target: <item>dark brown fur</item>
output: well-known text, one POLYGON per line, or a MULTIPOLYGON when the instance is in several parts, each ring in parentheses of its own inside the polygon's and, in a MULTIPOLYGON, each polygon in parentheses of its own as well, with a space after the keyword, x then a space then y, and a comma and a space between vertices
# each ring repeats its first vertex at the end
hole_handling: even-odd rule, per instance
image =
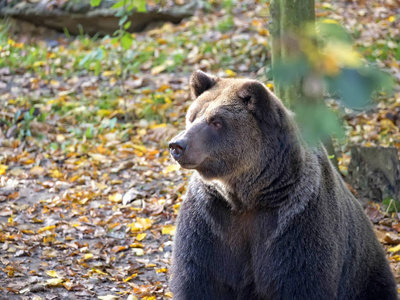
POLYGON ((332 166, 323 148, 312 149, 303 144, 291 114, 273 94, 257 81, 244 79, 220 79, 198 71, 193 74, 190 81, 192 94, 196 99, 188 111, 186 130, 172 140, 170 145, 172 155, 182 167, 196 170, 190 181, 188 192, 180 210, 174 247, 171 287, 176 299, 390 299, 397 299, 396 285, 383 252, 361 207, 348 190, 340 176, 332 166))

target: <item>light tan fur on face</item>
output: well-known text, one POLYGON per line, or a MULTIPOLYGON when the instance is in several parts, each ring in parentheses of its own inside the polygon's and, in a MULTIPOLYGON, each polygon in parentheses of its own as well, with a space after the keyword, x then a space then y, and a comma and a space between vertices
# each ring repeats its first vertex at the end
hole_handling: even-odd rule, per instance
MULTIPOLYGON (((213 87, 201 94, 194 102, 188 110, 186 121, 186 131, 190 134, 192 127, 201 122, 210 123, 214 117, 218 117, 224 119, 225 125, 230 127, 230 133, 231 137, 223 137, 227 139, 231 138, 237 141, 234 147, 230 148, 236 153, 235 162, 235 170, 230 171, 230 177, 238 173, 246 172, 253 164, 258 163, 261 149, 259 128, 253 115, 247 110, 245 105, 241 99, 239 99, 236 93, 248 80, 236 79, 218 79, 213 87), (243 141, 248 141, 245 145, 242 144, 243 141)), ((230 161, 229 157, 232 153, 218 154, 218 159, 230 161)), ((218 178, 226 182, 226 178, 218 178)))

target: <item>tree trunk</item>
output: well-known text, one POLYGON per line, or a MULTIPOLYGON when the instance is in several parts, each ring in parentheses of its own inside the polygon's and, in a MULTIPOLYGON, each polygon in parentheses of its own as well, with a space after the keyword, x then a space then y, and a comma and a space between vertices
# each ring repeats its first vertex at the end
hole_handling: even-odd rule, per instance
MULTIPOLYGON (((270 27, 272 39, 272 66, 273 68, 282 61, 292 60, 295 56, 299 54, 298 39, 305 26, 311 29, 314 25, 315 19, 314 0, 273 0, 270 5, 272 18, 270 27)), ((274 90, 279 98, 282 99, 287 107, 292 108, 297 102, 303 98, 301 79, 290 84, 283 86, 281 84, 274 82, 275 86, 274 90)))
MULTIPOLYGON (((272 69, 276 69, 277 65, 282 62, 290 61, 297 58, 301 53, 299 45, 299 40, 307 26, 307 33, 310 34, 315 30, 315 5, 314 0, 272 0, 270 5, 271 17, 270 29, 272 41, 272 69)), ((298 103, 313 102, 322 101, 323 97, 322 94, 312 98, 304 96, 302 77, 289 84, 282 85, 274 79, 274 92, 284 103, 289 108, 293 108, 298 103)), ((323 142, 330 156, 334 156, 331 160, 337 169, 338 167, 338 161, 333 146, 332 139, 323 142)))

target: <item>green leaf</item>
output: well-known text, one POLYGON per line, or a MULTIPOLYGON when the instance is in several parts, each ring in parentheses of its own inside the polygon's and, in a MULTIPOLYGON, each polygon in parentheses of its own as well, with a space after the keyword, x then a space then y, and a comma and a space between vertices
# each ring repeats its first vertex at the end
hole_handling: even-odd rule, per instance
POLYGON ((137 11, 140 12, 145 12, 147 11, 146 6, 146 0, 133 0, 134 7, 136 7, 137 11))
POLYGON ((101 61, 99 60, 97 60, 95 64, 95 69, 94 69, 96 77, 97 76, 100 74, 102 68, 101 67, 101 61))
POLYGON ((370 103, 374 94, 381 90, 386 91, 390 91, 392 86, 393 81, 390 75, 375 68, 369 67, 358 68, 360 69, 348 68, 344 68, 336 77, 328 77, 327 81, 330 94, 337 92, 341 97, 343 102, 348 106, 352 108, 360 108, 365 106, 370 103))
POLYGON ((305 141, 312 146, 317 146, 320 142, 325 140, 333 134, 340 139, 344 138, 344 130, 340 120, 335 112, 331 110, 323 104, 300 104, 295 107, 295 117, 305 141))
POLYGON ((79 65, 79 66, 83 66, 87 64, 85 63, 87 63, 93 59, 94 53, 93 51, 87 54, 80 60, 79 65))
POLYGON ((97 59, 95 60, 102 60, 104 56, 104 52, 102 48, 98 48, 96 52, 95 58, 97 59))
POLYGON ((27 122, 31 120, 31 114, 30 116, 29 112, 25 112, 24 115, 24 120, 27 122))
POLYGON ((21 110, 17 110, 17 111, 14 116, 14 123, 18 123, 17 122, 21 115, 21 110))
POLYGON ((102 0, 91 0, 90 6, 91 5, 92 7, 96 7, 99 6, 102 0))
POLYGON ((127 30, 129 29, 131 25, 131 21, 129 21, 124 25, 124 29, 127 30))
POLYGON ((122 26, 127 20, 128 17, 129 16, 125 15, 121 17, 119 21, 119 26, 122 26))
POLYGON ((341 42, 347 44, 351 45, 353 43, 352 38, 348 32, 339 24, 326 22, 326 20, 322 20, 322 21, 317 22, 316 26, 317 28, 318 36, 323 39, 325 39, 331 41, 333 40, 341 42))
POLYGON ((117 118, 115 117, 111 119, 109 123, 109 127, 112 131, 113 130, 117 122, 117 118))
POLYGON ((128 50, 131 46, 133 42, 133 39, 131 35, 132 34, 126 33, 122 36, 121 41, 121 45, 123 49, 128 50))
POLYGON ((274 81, 280 84, 285 85, 289 85, 297 80, 299 80, 310 72, 310 67, 307 59, 303 57, 304 58, 292 59, 288 59, 285 61, 279 61, 275 64, 273 69, 271 70, 274 81))
POLYGON ((89 126, 91 127, 88 127, 85 134, 86 138, 90 139, 93 138, 94 134, 94 131, 93 126, 89 126))
POLYGON ((124 6, 124 3, 126 3, 126 0, 122 0, 120 1, 115 3, 111 8, 112 9, 116 9, 120 8, 124 6))

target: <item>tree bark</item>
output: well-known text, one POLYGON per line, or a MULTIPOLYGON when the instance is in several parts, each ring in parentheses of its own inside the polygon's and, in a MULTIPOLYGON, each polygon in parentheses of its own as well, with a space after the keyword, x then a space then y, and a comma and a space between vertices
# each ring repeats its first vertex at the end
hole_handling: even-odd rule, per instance
MULTIPOLYGON (((315 30, 315 15, 314 0, 272 0, 270 6, 272 18, 270 28, 272 39, 272 69, 282 61, 291 60, 299 54, 298 37, 302 35, 303 29, 307 26, 308 29, 315 30)), ((292 83, 282 86, 280 83, 274 82, 275 88, 274 90, 279 98, 282 99, 287 107, 292 108, 297 102, 302 100, 303 96, 301 78, 292 83)))
MULTIPOLYGON (((307 33, 310 34, 315 31, 315 4, 314 0, 272 0, 270 6, 271 18, 270 29, 272 41, 271 40, 272 52, 272 69, 276 69, 277 65, 283 62, 293 60, 300 54, 299 40, 307 26, 307 33)), ((292 108, 298 103, 313 102, 322 101, 323 97, 322 94, 312 99, 304 95, 302 77, 291 83, 283 85, 274 79, 274 92, 284 103, 288 108, 292 108)), ((338 169, 338 162, 335 151, 333 146, 332 139, 327 139, 324 143, 330 156, 333 156, 332 162, 338 169)))

